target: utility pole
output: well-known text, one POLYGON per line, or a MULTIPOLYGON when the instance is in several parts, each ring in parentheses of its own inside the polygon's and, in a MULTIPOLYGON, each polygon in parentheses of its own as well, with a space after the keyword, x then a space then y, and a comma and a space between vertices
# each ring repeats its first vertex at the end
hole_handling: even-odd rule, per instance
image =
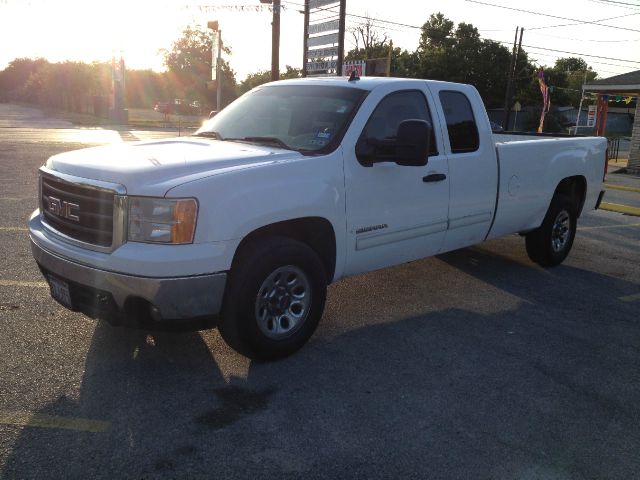
POLYGON ((213 31, 212 54, 212 85, 215 81, 216 93, 216 111, 219 112, 221 108, 222 77, 221 58, 221 49, 222 43, 221 36, 221 32, 218 21, 209 21, 207 24, 208 28, 213 31))
POLYGON ((279 56, 280 34, 280 18, 281 0, 273 0, 272 35, 272 64, 271 73, 272 81, 275 81, 279 79, 279 56))
POLYGON ((587 79, 587 71, 585 68, 583 83, 581 93, 581 97, 578 110, 577 115, 574 134, 576 134, 577 136, 579 124, 581 114, 581 110, 583 105, 583 101, 585 97, 585 93, 584 90, 587 79))
POLYGON ((517 26, 515 34, 510 67, 508 75, 508 80, 505 95, 503 123, 502 125, 504 130, 508 130, 510 117, 512 97, 513 97, 514 85, 517 66, 517 61, 521 47, 524 28, 518 27, 517 26), (517 44, 518 36, 518 30, 520 34, 519 41, 517 44))
POLYGON ((218 30, 217 60, 216 65, 217 88, 216 95, 216 108, 219 113, 222 107, 221 103, 222 86, 223 80, 222 75, 221 52, 222 43, 221 34, 221 30, 218 30))
POLYGON ((279 79, 279 55, 280 33, 280 20, 281 0, 260 0, 260 3, 265 4, 272 4, 272 51, 271 74, 271 80, 275 81, 279 79))
POLYGON ((344 43, 346 18, 346 0, 340 0, 339 19, 339 29, 338 48, 338 52, 336 70, 336 76, 341 76, 344 60, 344 43))
POLYGON ((303 53, 302 73, 302 77, 307 77, 307 65, 308 59, 307 57, 308 51, 309 21, 310 13, 310 7, 309 0, 304 0, 304 14, 303 53))

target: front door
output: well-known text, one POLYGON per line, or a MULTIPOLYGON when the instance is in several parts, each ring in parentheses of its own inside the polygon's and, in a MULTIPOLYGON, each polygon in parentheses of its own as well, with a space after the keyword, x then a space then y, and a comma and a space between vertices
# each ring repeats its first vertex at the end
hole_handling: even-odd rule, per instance
MULTIPOLYGON (((437 135, 432 135, 430 155, 426 166, 401 166, 393 162, 375 163, 371 166, 364 165, 357 159, 353 145, 345 145, 345 171, 347 234, 348 241, 345 274, 349 275, 397 264, 436 254, 442 246, 448 222, 449 185, 447 159, 441 147, 441 138, 437 135)), ((388 140, 395 137, 400 121, 411 119, 423 119, 436 126, 435 131, 439 131, 437 120, 432 117, 433 108, 429 107, 430 95, 425 85, 415 84, 420 87, 400 91, 396 89, 385 94, 384 89, 392 90, 385 86, 374 89, 367 99, 369 114, 366 120, 360 119, 365 125, 360 134, 373 139, 388 140)), ((365 104, 359 113, 367 112, 365 104)))

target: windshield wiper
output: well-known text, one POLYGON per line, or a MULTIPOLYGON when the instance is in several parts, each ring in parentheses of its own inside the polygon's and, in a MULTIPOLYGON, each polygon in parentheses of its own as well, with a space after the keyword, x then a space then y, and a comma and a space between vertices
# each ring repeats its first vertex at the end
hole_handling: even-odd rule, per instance
POLYGON ((288 145, 280 139, 276 137, 262 136, 246 136, 248 137, 236 138, 231 138, 225 139, 231 141, 244 141, 252 143, 264 144, 271 145, 275 145, 281 148, 289 150, 293 150, 293 148, 288 145))
POLYGON ((199 132, 194 134, 194 136, 212 138, 214 138, 222 141, 225 140, 217 131, 202 131, 204 132, 199 132))

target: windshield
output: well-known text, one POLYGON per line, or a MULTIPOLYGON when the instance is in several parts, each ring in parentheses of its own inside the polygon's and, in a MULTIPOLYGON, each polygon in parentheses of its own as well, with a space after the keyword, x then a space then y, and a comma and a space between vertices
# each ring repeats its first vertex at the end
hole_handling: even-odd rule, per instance
POLYGON ((235 140, 272 145, 277 147, 309 152, 318 151, 337 143, 344 132, 355 110, 366 94, 366 90, 347 87, 304 85, 271 85, 258 88, 241 97, 204 124, 195 135, 215 137, 219 140, 235 140))

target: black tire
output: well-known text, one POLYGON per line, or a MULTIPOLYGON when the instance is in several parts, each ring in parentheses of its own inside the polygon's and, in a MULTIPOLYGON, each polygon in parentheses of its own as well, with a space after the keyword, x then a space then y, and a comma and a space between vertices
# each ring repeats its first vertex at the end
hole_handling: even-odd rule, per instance
POLYGON ((526 250, 529 257, 532 261, 544 267, 553 267, 563 262, 571 250, 575 236, 577 223, 577 207, 569 198, 563 195, 554 195, 541 227, 526 234, 526 250))
POLYGON ((316 252, 304 243, 284 237, 269 237, 253 241, 243 246, 236 259, 229 274, 221 318, 218 327, 222 337, 233 349, 252 359, 264 361, 285 357, 299 350, 308 340, 314 332, 323 313, 325 303, 327 282, 323 266, 316 252))

